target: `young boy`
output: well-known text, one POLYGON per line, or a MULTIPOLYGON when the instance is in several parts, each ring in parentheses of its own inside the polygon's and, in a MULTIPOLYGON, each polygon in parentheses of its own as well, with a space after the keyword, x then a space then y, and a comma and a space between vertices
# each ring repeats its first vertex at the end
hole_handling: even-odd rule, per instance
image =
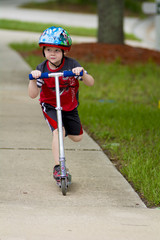
POLYGON ((92 86, 94 84, 94 80, 92 76, 88 74, 80 64, 75 60, 71 58, 66 57, 65 53, 71 49, 72 41, 68 33, 63 28, 50 27, 44 31, 40 37, 39 41, 39 45, 43 50, 43 54, 46 60, 38 65, 36 70, 33 70, 31 73, 36 80, 32 80, 29 82, 28 91, 30 98, 36 98, 40 93, 40 102, 44 116, 52 132, 53 132, 52 149, 55 165, 53 171, 53 176, 56 181, 59 181, 60 177, 59 153, 58 138, 57 122, 56 107, 56 102, 55 83, 54 78, 44 79, 40 79, 41 73, 46 72, 62 72, 65 70, 70 70, 77 75, 80 75, 80 72, 83 71, 83 77, 71 77, 67 78, 60 77, 60 94, 62 110, 62 116, 63 128, 64 136, 68 136, 72 140, 76 142, 80 141, 82 138, 83 132, 78 113, 77 109, 78 105, 78 95, 79 81, 77 80, 82 80, 83 83, 88 86, 92 86))

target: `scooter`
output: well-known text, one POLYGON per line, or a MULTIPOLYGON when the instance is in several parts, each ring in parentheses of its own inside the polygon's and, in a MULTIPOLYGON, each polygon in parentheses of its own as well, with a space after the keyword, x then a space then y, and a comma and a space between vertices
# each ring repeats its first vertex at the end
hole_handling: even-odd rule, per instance
MULTIPOLYGON (((56 98, 56 107, 57 115, 58 129, 59 147, 59 158, 61 174, 59 183, 58 181, 57 183, 60 188, 61 188, 62 192, 62 193, 65 197, 68 188, 71 183, 71 175, 67 172, 65 162, 64 144, 63 137, 62 118, 62 112, 61 114, 62 109, 60 100, 60 96, 59 77, 61 76, 66 77, 77 76, 71 71, 63 71, 65 72, 49 73, 42 73, 40 77, 40 79, 54 77, 55 79, 56 98)), ((34 80, 32 74, 29 74, 29 78, 30 80, 34 80)), ((80 74, 81 77, 83 74, 83 70, 80 74)))

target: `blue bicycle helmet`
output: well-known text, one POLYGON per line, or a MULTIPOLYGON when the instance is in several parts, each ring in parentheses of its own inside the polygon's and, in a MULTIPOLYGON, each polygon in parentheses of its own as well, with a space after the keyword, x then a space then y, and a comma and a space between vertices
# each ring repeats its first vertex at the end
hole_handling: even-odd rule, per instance
POLYGON ((39 46, 42 47, 48 46, 55 47, 59 48, 65 51, 69 51, 71 47, 72 43, 72 42, 71 38, 67 32, 67 31, 60 27, 56 27, 52 26, 52 27, 47 28, 41 35, 39 39, 39 46))

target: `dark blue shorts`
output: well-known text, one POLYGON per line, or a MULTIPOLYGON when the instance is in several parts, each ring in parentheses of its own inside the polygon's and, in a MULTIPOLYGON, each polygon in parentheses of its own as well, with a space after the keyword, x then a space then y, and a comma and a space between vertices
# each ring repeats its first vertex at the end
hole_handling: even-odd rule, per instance
MULTIPOLYGON (((70 111, 63 111, 62 109, 62 124, 65 129, 66 135, 79 135, 83 134, 83 130, 82 127, 78 113, 78 111, 76 107, 74 110, 70 111)), ((43 113, 46 120, 52 132, 56 129, 58 128, 57 119, 57 112, 55 108, 56 107, 50 106, 52 105, 45 103, 43 103, 41 104, 43 113)))

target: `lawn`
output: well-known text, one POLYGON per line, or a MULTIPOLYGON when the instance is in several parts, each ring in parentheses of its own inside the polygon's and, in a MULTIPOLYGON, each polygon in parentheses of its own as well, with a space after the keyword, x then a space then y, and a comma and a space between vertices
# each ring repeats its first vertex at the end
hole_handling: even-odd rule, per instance
MULTIPOLYGON (((0 29, 4 29, 22 31, 39 32, 40 34, 46 29, 51 26, 59 27, 59 25, 52 23, 44 23, 28 22, 16 20, 2 19, 0 19, 0 29)), ((64 28, 66 30, 70 33, 70 35, 82 36, 91 37, 96 37, 97 35, 97 29, 91 28, 77 27, 62 25, 60 27, 64 28)), ((142 41, 133 35, 135 34, 124 33, 125 37, 125 39, 129 40, 142 41)))

